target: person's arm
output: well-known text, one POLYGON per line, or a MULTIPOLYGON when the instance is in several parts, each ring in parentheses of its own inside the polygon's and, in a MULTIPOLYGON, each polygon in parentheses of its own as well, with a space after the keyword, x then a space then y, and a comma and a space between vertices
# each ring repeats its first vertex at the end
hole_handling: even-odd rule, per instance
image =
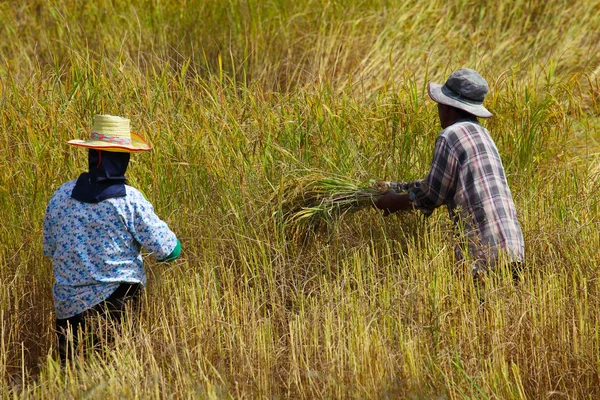
POLYGON ((385 190, 386 188, 397 193, 407 193, 420 186, 423 181, 421 178, 421 180, 405 182, 395 182, 391 181, 387 182, 382 182, 381 184, 385 190))
POLYGON ((154 255, 159 262, 170 262, 178 258, 181 252, 181 245, 175 234, 171 231, 167 224, 158 217, 155 213, 152 204, 145 199, 142 194, 137 191, 132 191, 130 200, 134 211, 133 219, 133 223, 130 230, 136 241, 143 247, 154 255))
POLYGON ((43 254, 48 257, 52 257, 56 249, 56 243, 55 238, 53 234, 53 223, 51 215, 50 202, 46 209, 43 222, 43 254))
POLYGON ((431 213, 436 208, 446 203, 454 197, 456 186, 458 179, 459 164, 454 152, 450 147, 444 137, 440 136, 437 140, 435 146, 432 164, 430 170, 420 185, 411 191, 411 198, 415 207, 427 213, 431 213))
POLYGON ((426 214, 430 214, 436 208, 447 202, 447 200, 454 196, 457 178, 458 163, 454 154, 443 137, 439 137, 436 142, 432 164, 430 170, 425 179, 411 182, 395 183, 397 182, 386 182, 386 185, 391 189, 387 192, 375 203, 375 207, 384 211, 384 216, 397 212, 417 208, 426 214), (408 194, 400 194, 396 192, 408 191, 408 194))
POLYGON ((163 262, 167 263, 171 262, 175 260, 180 256, 181 252, 181 244, 179 240, 180 239, 177 239, 177 243, 175 249, 164 259, 156 260, 159 262, 163 262))
POLYGON ((374 205, 375 207, 384 211, 383 215, 386 216, 394 212, 409 210, 413 208, 412 203, 409 198, 409 194, 399 194, 392 190, 385 193, 381 198, 377 200, 374 205))

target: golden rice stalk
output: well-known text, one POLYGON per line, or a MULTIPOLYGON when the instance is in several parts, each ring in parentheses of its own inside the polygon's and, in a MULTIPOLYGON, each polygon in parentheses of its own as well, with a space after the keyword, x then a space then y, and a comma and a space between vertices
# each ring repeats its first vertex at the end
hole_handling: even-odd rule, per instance
POLYGON ((383 194, 387 190, 385 186, 377 185, 373 182, 365 184, 360 184, 341 176, 326 177, 316 172, 300 177, 290 179, 280 187, 280 210, 286 227, 297 233, 317 230, 320 226, 327 225, 335 222, 345 215, 373 205, 383 194))

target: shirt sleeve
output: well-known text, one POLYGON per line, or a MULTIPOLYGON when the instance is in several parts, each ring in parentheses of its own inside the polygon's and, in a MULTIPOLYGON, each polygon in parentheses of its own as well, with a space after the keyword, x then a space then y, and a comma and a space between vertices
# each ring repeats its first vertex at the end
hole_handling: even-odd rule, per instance
POLYGON ((439 137, 436 142, 431 169, 419 186, 414 188, 412 191, 411 197, 416 207, 427 213, 448 202, 454 197, 458 176, 458 160, 444 137, 439 137))
POLYGON ((416 180, 418 181, 400 182, 385 182, 385 184, 388 189, 398 193, 403 193, 410 192, 416 188, 417 188, 422 184, 423 180, 416 180))
POLYGON ((51 202, 49 202, 44 216, 43 225, 43 254, 48 257, 52 257, 56 249, 56 242, 55 237, 53 233, 53 225, 51 213, 51 202))
POLYGON ((138 192, 136 196, 133 196, 134 200, 133 204, 134 210, 133 225, 130 229, 132 234, 137 242, 148 251, 154 254, 157 260, 162 260, 167 258, 177 246, 177 237, 169 228, 167 224, 163 221, 155 214, 153 206, 138 192))

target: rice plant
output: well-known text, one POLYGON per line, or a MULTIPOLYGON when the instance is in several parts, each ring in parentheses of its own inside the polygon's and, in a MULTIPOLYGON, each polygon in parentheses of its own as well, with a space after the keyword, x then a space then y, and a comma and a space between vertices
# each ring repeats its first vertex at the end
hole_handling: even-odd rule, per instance
POLYGON ((600 326, 598 160, 600 137, 600 43, 597 32, 600 21, 597 1, 468 1, 320 0, 144 1, 0 1, 0 303, 0 398, 295 398, 459 398, 600 398, 600 326), (108 357, 91 357, 64 369, 56 362, 50 261, 41 254, 41 223, 48 197, 61 183, 77 177, 86 167, 85 156, 68 148, 66 140, 85 136, 95 113, 123 114, 152 143, 155 152, 132 159, 128 180, 146 195, 182 240, 184 255, 172 266, 147 262, 148 280, 140 318, 125 329, 108 357), (434 103, 427 99, 426 81, 442 82, 452 70, 462 67, 478 69, 491 85, 486 102, 495 117, 483 122, 499 147, 526 240, 526 272, 519 288, 501 272, 491 277, 486 310, 481 310, 471 282, 454 266, 448 215, 441 209, 426 220, 410 214, 384 219, 367 210, 382 190, 362 178, 417 179, 426 175, 439 126, 434 103), (307 245, 280 239, 281 226, 308 233, 333 225, 332 240, 313 240, 307 245), (335 224, 352 212, 351 224, 335 224))
POLYGON ((346 214, 353 213, 365 208, 373 206, 377 200, 387 189, 383 186, 379 185, 374 181, 363 184, 354 182, 350 179, 339 176, 332 176, 328 177, 318 172, 313 172, 297 177, 290 177, 284 181, 285 185, 279 191, 282 195, 279 205, 283 220, 287 228, 296 233, 302 231, 313 232, 324 226, 329 226, 335 223, 346 214))

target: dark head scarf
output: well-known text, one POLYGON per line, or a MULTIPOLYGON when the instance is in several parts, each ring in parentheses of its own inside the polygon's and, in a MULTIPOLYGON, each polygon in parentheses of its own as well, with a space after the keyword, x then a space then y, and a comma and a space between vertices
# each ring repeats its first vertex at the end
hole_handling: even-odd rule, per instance
POLYGON ((89 167, 89 171, 80 175, 72 192, 71 197, 77 200, 88 203, 97 203, 110 198, 126 197, 125 181, 126 182, 125 174, 130 158, 130 153, 120 152, 111 152, 92 149, 89 149, 88 157, 89 167))

